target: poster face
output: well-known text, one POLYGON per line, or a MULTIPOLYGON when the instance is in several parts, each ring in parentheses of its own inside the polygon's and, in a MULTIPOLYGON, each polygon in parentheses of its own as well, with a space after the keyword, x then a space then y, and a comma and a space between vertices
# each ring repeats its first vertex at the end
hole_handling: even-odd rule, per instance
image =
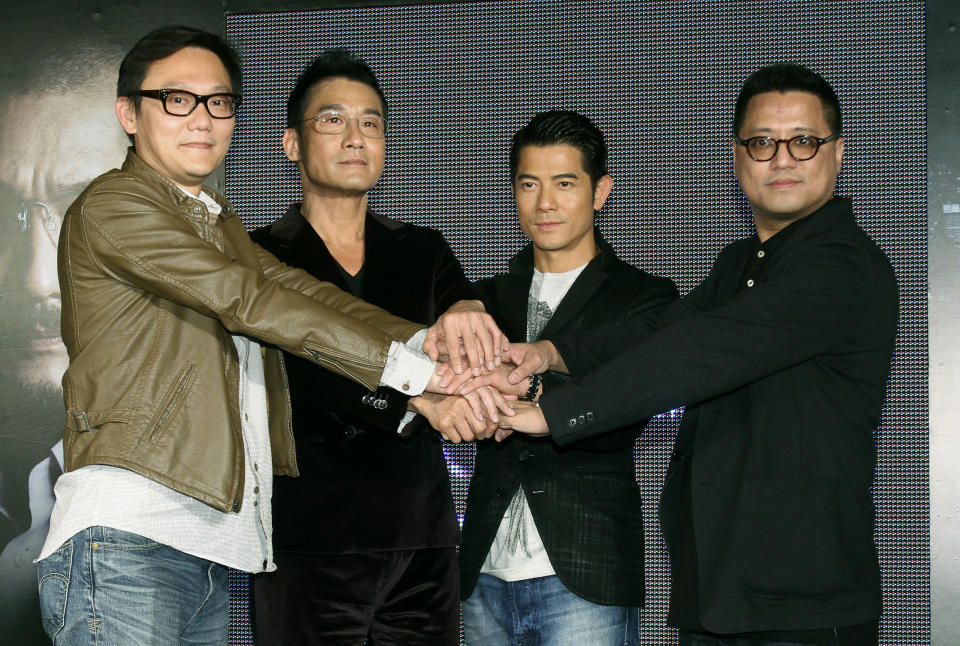
MULTIPOLYGON (((0 604, 8 621, 30 634, 40 621, 19 624, 20 618, 35 616, 36 577, 32 562, 45 538, 53 502, 53 482, 62 470, 61 440, 64 418, 60 380, 67 363, 67 353, 60 336, 60 292, 57 274, 57 247, 61 221, 68 206, 95 176, 121 163, 128 142, 114 115, 116 72, 122 52, 115 49, 81 41, 49 56, 21 62, 18 81, 0 89, 0 200, 3 216, 0 242, 0 399, 0 545, 0 604)), ((10 625, 0 625, 0 631, 18 630, 10 625)))

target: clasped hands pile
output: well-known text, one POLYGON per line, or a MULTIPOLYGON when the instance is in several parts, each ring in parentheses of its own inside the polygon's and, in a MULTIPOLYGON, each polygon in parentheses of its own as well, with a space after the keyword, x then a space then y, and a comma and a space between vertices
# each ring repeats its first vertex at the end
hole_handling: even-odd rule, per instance
POLYGON ((550 342, 510 343, 491 317, 478 301, 461 301, 445 313, 428 331, 423 350, 439 364, 423 395, 410 400, 409 408, 423 415, 444 439, 453 442, 480 440, 492 437, 501 442, 514 431, 535 435, 549 434, 543 414, 535 403, 542 391, 542 387, 530 394, 530 375, 542 373, 558 365, 559 358, 550 342), (521 401, 529 394, 533 395, 534 401, 521 401))

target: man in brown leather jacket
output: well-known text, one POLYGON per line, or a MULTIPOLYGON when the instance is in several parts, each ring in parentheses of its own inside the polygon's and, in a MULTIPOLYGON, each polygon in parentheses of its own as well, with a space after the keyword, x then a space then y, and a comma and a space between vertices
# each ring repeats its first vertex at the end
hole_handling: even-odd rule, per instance
MULTIPOLYGON (((273 570, 270 501, 273 473, 297 475, 286 381, 278 347, 374 389, 380 383, 417 395, 433 376, 433 363, 397 340, 419 349, 423 327, 394 317, 282 263, 252 243, 229 202, 201 184, 222 161, 229 145, 240 100, 240 69, 237 54, 219 37, 187 27, 165 27, 146 35, 126 56, 119 71, 117 117, 134 144, 122 168, 96 178, 69 209, 61 231, 58 259, 63 304, 62 333, 71 361, 63 380, 67 419, 64 435, 65 473, 58 482, 50 532, 38 561, 42 619, 49 636, 73 644, 93 638, 99 643, 224 643, 227 619, 226 567, 252 571, 273 570)), ((503 341, 484 313, 459 313, 430 331, 431 340, 460 338, 466 355, 492 363, 503 341)))

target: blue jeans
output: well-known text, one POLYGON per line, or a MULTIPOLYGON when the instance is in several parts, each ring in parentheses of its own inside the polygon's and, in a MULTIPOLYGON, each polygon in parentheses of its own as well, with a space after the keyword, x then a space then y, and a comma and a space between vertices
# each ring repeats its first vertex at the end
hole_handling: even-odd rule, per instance
POLYGON ((97 525, 79 532, 52 554, 37 563, 42 623, 54 646, 142 646, 225 645, 227 640, 228 602, 227 568, 187 554, 135 534, 97 525))
POLYGON ((637 646, 639 639, 639 609, 619 606, 607 606, 591 603, 573 594, 554 576, 508 582, 481 573, 473 593, 463 604, 464 635, 467 646, 614 646, 637 646))

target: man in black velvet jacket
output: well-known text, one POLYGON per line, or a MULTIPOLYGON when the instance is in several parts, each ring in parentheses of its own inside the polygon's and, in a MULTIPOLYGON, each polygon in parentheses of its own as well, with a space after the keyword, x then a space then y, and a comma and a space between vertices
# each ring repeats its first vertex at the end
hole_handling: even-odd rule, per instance
MULTIPOLYGON (((457 554, 459 534, 441 443, 436 434, 414 432, 427 424, 422 416, 410 421, 418 410, 438 429, 469 439, 487 426, 462 399, 427 395, 411 399, 385 387, 373 392, 285 352, 300 478, 276 477, 273 498, 273 537, 278 571, 254 578, 257 646, 301 644, 362 644, 367 636, 379 644, 451 645, 459 643, 457 554)), ((344 50, 329 50, 316 59, 300 76, 289 98, 284 146, 287 157, 298 163, 304 199, 271 225, 253 232, 252 239, 284 261, 401 317, 427 325, 450 308, 470 316, 484 309, 441 233, 382 217, 367 211, 367 192, 381 176, 385 158, 386 102, 373 73, 360 58, 344 50)))
MULTIPOLYGON (((639 610, 645 596, 642 503, 635 477, 633 447, 647 420, 640 420, 605 434, 561 449, 546 439, 518 435, 501 444, 478 442, 475 471, 470 486, 460 557, 465 642, 470 646, 494 646, 523 643, 537 636, 542 644, 593 644, 597 646, 623 646, 637 643, 639 610)), ((677 297, 675 285, 623 262, 594 227, 595 211, 601 208, 613 184, 606 170, 606 147, 602 133, 587 117, 567 110, 538 113, 513 139, 510 157, 512 183, 520 224, 532 242, 510 261, 510 271, 479 283, 485 304, 509 339, 524 340, 593 329, 657 311, 677 297)), ((525 397, 538 391, 539 377, 524 381, 512 394, 525 397)), ((549 372, 544 378, 553 384, 569 380, 567 376, 549 372)))
POLYGON ((724 248, 703 284, 665 310, 658 331, 612 330, 511 349, 510 358, 521 365, 511 379, 550 367, 569 371, 577 379, 544 394, 539 403, 504 422, 524 432, 550 433, 557 446, 565 446, 684 404, 686 408, 662 493, 661 520, 672 563, 671 625, 680 629, 680 645, 750 644, 876 645, 881 602, 880 570, 873 540, 874 512, 871 491, 876 454, 873 433, 878 424, 896 331, 898 300, 894 273, 886 256, 856 224, 849 200, 833 196, 843 150, 839 104, 831 87, 821 77, 800 66, 783 64, 761 69, 747 80, 737 101, 734 118, 733 167, 753 213, 757 234, 724 248))

